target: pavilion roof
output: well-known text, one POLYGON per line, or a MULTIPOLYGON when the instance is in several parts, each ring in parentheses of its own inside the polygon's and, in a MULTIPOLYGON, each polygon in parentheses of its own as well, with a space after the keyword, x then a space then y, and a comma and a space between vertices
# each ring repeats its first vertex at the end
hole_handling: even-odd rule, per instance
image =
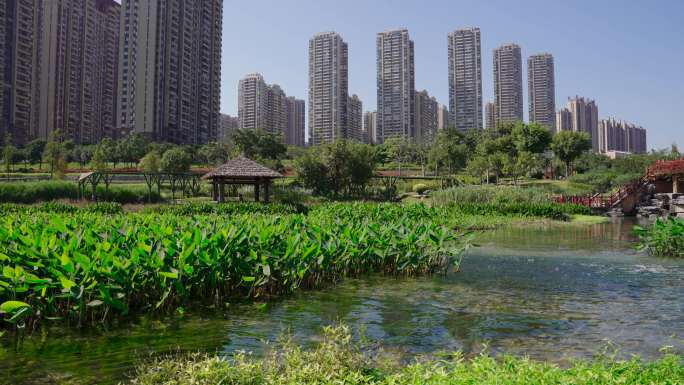
POLYGON ((266 167, 252 160, 241 156, 237 158, 233 159, 209 172, 203 176, 203 179, 207 179, 216 177, 235 178, 282 178, 281 174, 266 167))

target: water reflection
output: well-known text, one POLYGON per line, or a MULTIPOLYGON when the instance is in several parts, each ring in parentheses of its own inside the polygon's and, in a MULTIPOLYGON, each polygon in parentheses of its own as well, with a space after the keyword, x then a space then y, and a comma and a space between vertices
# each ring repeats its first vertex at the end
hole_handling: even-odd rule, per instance
POLYGON ((684 332, 684 261, 657 259, 637 254, 630 249, 632 222, 621 222, 585 227, 568 225, 548 228, 512 228, 482 235, 478 241, 483 246, 470 252, 464 261, 461 273, 427 278, 401 279, 378 277, 348 281, 334 288, 302 293, 262 308, 251 305, 233 305, 226 311, 203 316, 194 315, 183 321, 168 325, 147 321, 106 333, 74 334, 61 335, 52 330, 45 336, 35 336, 27 340, 19 352, 0 351, 0 368, 12 384, 46 384, 68 379, 76 383, 111 383, 121 379, 137 360, 155 354, 182 351, 218 352, 229 355, 239 349, 263 353, 264 341, 274 341, 284 333, 290 333, 295 340, 306 345, 318 340, 321 325, 344 321, 390 350, 403 354, 406 359, 442 351, 479 352, 485 343, 493 353, 505 352, 562 362, 570 358, 592 356, 608 340, 618 345, 625 354, 638 354, 646 358, 658 357, 661 346, 670 345, 684 353, 681 338, 684 332))

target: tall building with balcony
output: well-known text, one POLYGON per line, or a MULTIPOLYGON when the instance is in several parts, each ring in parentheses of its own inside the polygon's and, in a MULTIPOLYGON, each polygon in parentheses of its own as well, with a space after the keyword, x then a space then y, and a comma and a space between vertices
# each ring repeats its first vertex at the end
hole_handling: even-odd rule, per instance
POLYGON ((485 128, 489 130, 492 130, 496 128, 496 107, 495 103, 489 102, 485 105, 485 128))
POLYGON ((414 43, 410 39, 408 29, 399 29, 378 33, 376 41, 377 51, 377 121, 378 139, 380 143, 389 138, 396 137, 407 139, 415 138, 415 82, 414 43))
POLYGON ((369 144, 375 144, 377 140, 376 141, 377 133, 377 124, 376 126, 377 113, 374 111, 368 111, 364 113, 364 120, 363 135, 364 139, 363 142, 369 144))
POLYGON ((482 76, 480 28, 468 28, 454 31, 448 35, 449 81, 449 98, 450 120, 456 128, 463 130, 483 127, 482 112, 482 76))
POLYGON ((50 1, 0 0, 0 49, 2 53, 0 68, 2 90, 0 94, 0 132, 9 132, 17 143, 23 143, 36 138, 46 139, 53 130, 60 130, 64 139, 70 139, 77 143, 94 143, 103 138, 115 135, 119 41, 120 5, 113 0, 54 0, 50 1))
POLYGON ((294 97, 288 97, 286 100, 286 108, 287 124, 284 136, 284 140, 286 144, 302 147, 305 146, 305 101, 294 97))
POLYGON ((40 8, 35 0, 0 0, 0 136, 3 141, 6 134, 10 134, 15 143, 22 144, 37 136, 37 123, 38 97, 40 68, 37 58, 39 53, 40 35, 40 8))
POLYGON ((572 130, 573 123, 572 114, 570 110, 566 108, 561 108, 556 114, 556 125, 555 123, 556 132, 572 130))
POLYGON ((257 73, 247 75, 239 81, 238 88, 238 117, 240 129, 262 129, 266 130, 267 112, 267 88, 269 87, 266 83, 262 75, 257 73))
POLYGON ((269 133, 278 134, 284 136, 287 129, 288 120, 287 113, 287 96, 279 85, 275 84, 266 88, 266 110, 267 112, 264 127, 258 127, 269 133))
POLYGON ((216 138, 219 127, 219 116, 221 60, 222 20, 223 0, 185 1, 123 0, 121 5, 120 48, 117 115, 119 130, 140 133, 159 141, 189 144, 205 143, 216 138))
POLYGON ((220 129, 217 136, 217 140, 221 141, 229 139, 232 135, 239 127, 239 118, 225 114, 220 114, 220 129))
POLYGON ((438 120, 437 131, 442 130, 448 128, 450 124, 449 111, 446 105, 440 105, 438 109, 438 120))
POLYGON ((516 44, 508 44, 501 46, 494 50, 493 69, 494 67, 494 91, 495 99, 496 125, 506 122, 514 122, 523 120, 523 96, 522 69, 521 48, 516 44))
POLYGON ((415 130, 416 134, 415 139, 417 143, 428 144, 432 142, 437 135, 438 125, 439 104, 435 98, 430 96, 428 92, 424 90, 420 92, 416 92, 415 99, 415 130))
POLYGON ((593 151, 598 152, 599 150, 598 133, 598 109, 596 101, 576 96, 575 98, 571 98, 568 100, 567 109, 570 115, 570 130, 578 132, 586 132, 591 138, 593 151))
POLYGON ((339 34, 332 32, 323 32, 315 35, 309 42, 309 112, 308 116, 310 137, 309 144, 316 145, 333 142, 338 139, 348 137, 346 115, 347 117, 348 89, 348 46, 339 34))
POLYGON ((528 58, 528 82, 529 104, 529 121, 537 123, 545 127, 555 133, 556 120, 555 95, 555 83, 554 62, 553 55, 546 53, 533 55, 528 58))
POLYGON ((613 119, 604 119, 599 122, 598 127, 598 143, 600 153, 620 152, 642 154, 647 152, 647 133, 644 128, 627 122, 613 119))
POLYGON ((348 98, 347 109, 347 130, 349 139, 354 139, 361 142, 364 142, 363 133, 363 106, 362 102, 356 94, 348 98))

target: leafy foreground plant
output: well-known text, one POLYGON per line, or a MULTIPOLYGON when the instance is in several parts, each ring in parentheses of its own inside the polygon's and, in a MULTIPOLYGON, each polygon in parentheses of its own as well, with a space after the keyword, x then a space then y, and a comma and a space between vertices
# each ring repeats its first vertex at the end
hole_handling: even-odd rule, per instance
POLYGON ((164 384, 168 385, 183 384, 207 385, 224 384, 274 385, 285 384, 332 384, 401 385, 540 384, 550 385, 557 384, 591 385, 614 384, 684 384, 684 357, 666 355, 659 360, 651 363, 643 362, 636 358, 626 361, 599 359, 595 361, 579 361, 564 369, 552 364, 533 361, 529 359, 507 356, 496 359, 483 354, 470 360, 457 352, 448 360, 420 362, 404 367, 371 360, 363 352, 362 347, 353 343, 348 326, 324 328, 324 340, 311 350, 306 351, 288 341, 278 350, 260 360, 241 353, 227 361, 218 357, 196 356, 181 358, 160 359, 139 366, 136 377, 129 383, 139 385, 164 384))
POLYGON ((637 246, 638 250, 647 252, 652 255, 662 257, 675 257, 684 258, 684 220, 671 218, 667 220, 658 219, 650 228, 635 227, 635 232, 638 236, 640 240, 637 246))
POLYGON ((286 294, 301 288, 316 288, 349 276, 373 273, 396 275, 412 275, 445 272, 452 266, 457 266, 469 240, 429 219, 398 210, 391 212, 368 216, 338 215, 322 209, 310 215, 279 215, 186 216, 155 214, 144 215, 132 214, 107 215, 98 213, 49 214, 45 213, 9 214, 0 222, 0 304, 4 319, 32 330, 42 320, 62 320, 80 325, 104 322, 131 314, 167 312, 198 301, 220 306, 225 298, 250 298, 286 294))

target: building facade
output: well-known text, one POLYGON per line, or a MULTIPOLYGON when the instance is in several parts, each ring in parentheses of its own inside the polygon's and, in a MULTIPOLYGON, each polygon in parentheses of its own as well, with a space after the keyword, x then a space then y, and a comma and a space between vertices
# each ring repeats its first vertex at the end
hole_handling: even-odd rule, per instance
POLYGON ((377 124, 376 126, 377 113, 374 111, 369 111, 364 113, 364 124, 363 131, 364 143, 371 144, 375 144, 377 141, 377 124))
POLYGON ((288 97, 286 101, 286 108, 287 124, 284 136, 285 144, 303 147, 305 146, 305 101, 294 97, 288 97))
POLYGON ((552 55, 547 53, 533 55, 528 58, 528 82, 529 104, 529 121, 537 123, 545 127, 555 133, 556 120, 555 93, 555 81, 554 60, 552 55))
POLYGON ((117 114, 119 130, 123 132, 137 132, 159 141, 189 144, 205 143, 216 138, 219 128, 222 22, 223 0, 209 0, 194 2, 143 0, 123 0, 121 9, 119 74, 117 114))
POLYGON ((522 67, 521 50, 519 46, 515 44, 506 44, 494 50, 493 69, 494 67, 494 89, 495 99, 496 125, 506 122, 514 122, 523 120, 523 100, 522 67))
POLYGON ((489 130, 492 130, 496 128, 496 107, 495 103, 489 102, 485 105, 485 128, 489 130))
POLYGON ((644 128, 627 122, 613 119, 604 119, 599 122, 598 127, 598 135, 599 151, 604 154, 613 153, 629 153, 642 154, 647 152, 647 133, 644 128))
POLYGON ((332 32, 324 32, 314 36, 309 43, 309 120, 310 144, 315 145, 333 142, 337 139, 348 137, 346 120, 348 96, 348 46, 339 34, 332 32))
POLYGON ((356 140, 364 143, 363 130, 363 107, 362 102, 356 94, 348 98, 347 111, 347 128, 348 138, 356 140))
POLYGON ((272 85, 266 88, 266 113, 264 127, 257 127, 269 133, 284 136, 287 129, 288 120, 287 113, 287 96, 279 85, 272 85))
POLYGON ((433 141, 437 134, 439 121, 438 117, 439 111, 439 104, 435 98, 430 96, 427 91, 424 90, 420 92, 416 92, 415 101, 415 130, 416 134, 415 139, 417 143, 424 144, 428 144, 433 141))
POLYGON ((378 142, 382 144, 387 138, 396 137, 407 139, 415 138, 415 81, 414 44, 410 37, 407 29, 399 29, 378 33, 376 41, 377 53, 377 120, 378 142))
POLYGON ((482 112, 482 88, 481 41, 479 28, 458 29, 448 35, 449 81, 449 98, 450 120, 456 128, 463 130, 483 127, 482 112))

